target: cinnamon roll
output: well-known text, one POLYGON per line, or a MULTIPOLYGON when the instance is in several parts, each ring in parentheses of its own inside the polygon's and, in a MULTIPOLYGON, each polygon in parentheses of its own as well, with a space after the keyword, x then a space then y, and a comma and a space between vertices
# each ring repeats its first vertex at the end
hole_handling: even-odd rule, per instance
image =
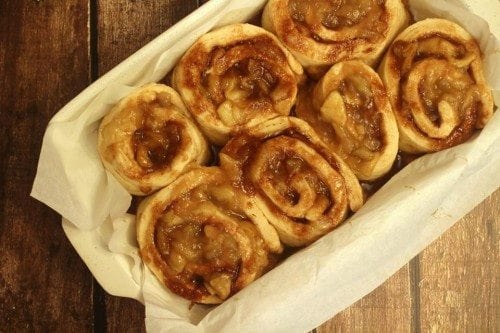
POLYGON ((173 75, 173 85, 180 93, 188 108, 195 118, 206 136, 215 144, 222 145, 235 133, 243 129, 280 115, 288 115, 295 102, 298 89, 297 84, 303 77, 303 71, 301 66, 278 40, 275 36, 261 28, 248 24, 235 24, 220 28, 201 37, 186 53, 175 68, 173 75))
POLYGON ((379 72, 386 87, 398 124, 400 135, 400 149, 409 153, 422 153, 438 151, 461 143, 470 138, 475 129, 481 129, 491 117, 493 112, 493 100, 490 88, 485 81, 482 66, 481 52, 476 42, 470 34, 457 24, 443 19, 429 19, 415 23, 398 36, 388 51, 380 67, 379 72))
POLYGON ((408 24, 409 17, 402 0, 354 0, 350 1, 338 0, 270 0, 265 7, 262 18, 263 27, 276 35, 290 50, 297 59, 313 77, 318 78, 334 63, 345 60, 358 59, 363 61, 370 65, 374 65, 397 33, 408 24))
POLYGON ((326 147, 308 124, 302 120, 292 117, 279 117, 260 124, 232 139, 227 144, 220 153, 221 166, 236 186, 252 200, 253 205, 259 208, 278 232, 282 242, 291 246, 301 246, 311 243, 340 224, 347 216, 350 211, 356 211, 363 203, 363 193, 358 181, 346 164, 326 147))
POLYGON ((160 280, 173 292, 191 301, 206 304, 220 303, 259 277, 266 270, 270 268, 269 248, 254 222, 256 218, 245 207, 244 200, 234 192, 231 185, 218 167, 206 167, 193 170, 183 175, 171 184, 145 200, 139 207, 137 217, 137 235, 141 256, 146 264, 160 280))
POLYGON ((383 84, 377 73, 361 61, 354 60, 339 63, 333 66, 317 84, 310 93, 301 94, 296 110, 298 116, 308 122, 316 131, 322 140, 346 162, 360 180, 368 181, 376 179, 382 176, 390 170, 396 157, 398 149, 398 130, 395 118, 383 84))
POLYGON ((131 194, 140 195, 147 195, 170 183, 183 173, 195 166, 203 164, 209 159, 209 148, 205 139, 194 123, 176 91, 167 86, 159 84, 148 84, 121 100, 104 118, 101 123, 98 134, 98 150, 104 166, 131 194))

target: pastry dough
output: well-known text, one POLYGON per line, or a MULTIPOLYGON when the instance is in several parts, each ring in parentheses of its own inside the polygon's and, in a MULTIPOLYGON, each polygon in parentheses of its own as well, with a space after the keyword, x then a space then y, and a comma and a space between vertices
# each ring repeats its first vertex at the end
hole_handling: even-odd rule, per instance
POLYGON ((370 65, 374 65, 392 40, 408 23, 409 17, 404 5, 401 0, 292 0, 269 0, 263 12, 262 23, 263 27, 276 35, 290 50, 297 59, 313 77, 318 78, 333 64, 343 60, 359 59, 370 65))
POLYGON ((301 66, 273 35, 261 28, 248 24, 235 24, 220 28, 201 37, 186 53, 176 66, 173 76, 173 86, 178 90, 190 111, 196 119, 205 135, 215 144, 222 145, 235 133, 243 129, 280 115, 288 115, 296 100, 298 82, 303 79, 303 71, 301 66))
POLYGON ((253 205, 259 208, 278 232, 282 242, 291 246, 302 246, 310 243, 334 228, 346 218, 349 211, 356 211, 363 203, 363 193, 358 181, 346 164, 326 147, 317 136, 312 128, 305 121, 292 117, 279 117, 260 124, 232 139, 220 153, 221 166, 241 191, 251 198, 253 205))
POLYGON ((195 166, 201 165, 207 162, 209 157, 209 148, 205 139, 192 120, 177 92, 167 86, 160 84, 148 84, 120 101, 101 122, 98 135, 98 150, 105 168, 132 194, 139 195, 147 195, 170 183, 183 173, 195 166))
POLYGON ((139 207, 137 217, 137 235, 141 256, 146 264, 160 280, 173 292, 193 302, 212 304, 220 303, 224 300, 256 279, 267 269, 272 261, 268 256, 268 247, 255 224, 256 220, 265 218, 255 216, 245 208, 245 200, 238 196, 224 174, 218 167, 205 167, 195 169, 185 174, 168 186, 143 201, 139 207))
POLYGON ((308 122, 316 131, 322 140, 333 150, 338 153, 349 166, 360 180, 369 181, 374 180, 384 175, 391 169, 398 151, 398 130, 395 118, 383 84, 377 73, 361 61, 354 60, 339 63, 333 66, 317 84, 311 93, 305 93, 300 96, 296 111, 298 116, 308 122))
POLYGON ((443 19, 429 19, 415 23, 398 36, 388 51, 380 67, 379 72, 387 88, 389 97, 397 120, 400 134, 400 149, 409 153, 422 153, 438 151, 461 143, 470 138, 475 129, 481 129, 491 117, 493 112, 493 99, 484 77, 480 49, 471 35, 457 24, 443 19))

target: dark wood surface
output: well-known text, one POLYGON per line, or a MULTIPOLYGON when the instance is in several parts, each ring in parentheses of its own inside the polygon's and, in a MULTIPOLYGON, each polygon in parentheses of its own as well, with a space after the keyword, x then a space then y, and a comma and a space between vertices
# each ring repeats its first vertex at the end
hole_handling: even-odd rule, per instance
MULTIPOLYGON (((0 291, 0 331, 87 331, 134 332, 144 330, 144 308, 137 301, 108 295, 101 289, 63 234, 59 215, 29 196, 45 127, 52 116, 65 104, 92 82, 174 23, 198 7, 202 1, 187 0, 143 1, 121 0, 112 1, 96 0, 1 0, 0 5, 0 291)), ((499 240, 499 209, 500 195, 498 191, 379 288, 316 330, 320 332, 347 331, 500 331, 499 240)))

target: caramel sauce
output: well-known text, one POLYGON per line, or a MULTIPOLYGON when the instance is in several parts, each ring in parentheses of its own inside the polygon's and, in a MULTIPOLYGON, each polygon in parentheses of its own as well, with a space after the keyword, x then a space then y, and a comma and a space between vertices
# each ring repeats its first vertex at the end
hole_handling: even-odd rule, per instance
POLYGON ((181 142, 183 125, 177 122, 171 121, 167 121, 160 127, 153 127, 145 126, 137 129, 132 136, 132 141, 135 159, 146 173, 151 173, 168 167, 173 159, 177 155, 181 142))
POLYGON ((131 204, 127 211, 128 214, 137 215, 137 211, 139 206, 141 203, 145 198, 144 196, 137 196, 133 195, 132 198, 131 204))

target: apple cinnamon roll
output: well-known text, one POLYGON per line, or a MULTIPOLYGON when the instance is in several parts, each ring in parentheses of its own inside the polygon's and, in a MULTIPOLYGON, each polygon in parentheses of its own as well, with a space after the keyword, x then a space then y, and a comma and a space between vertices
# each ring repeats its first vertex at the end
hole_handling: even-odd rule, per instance
POLYGON ((244 200, 234 192, 231 185, 218 167, 206 167, 192 170, 179 178, 171 184, 145 200, 139 207, 137 217, 137 235, 141 256, 146 264, 160 280, 173 292, 191 301, 206 304, 220 303, 262 275, 264 271, 270 268, 269 248, 254 222, 256 217, 245 208, 244 200))
POLYGON ((363 203, 363 193, 358 181, 347 165, 326 147, 308 124, 302 120, 292 117, 279 117, 260 124, 230 140, 220 153, 221 166, 232 180, 234 184, 252 200, 253 205, 259 208, 277 231, 283 243, 292 246, 307 245, 328 232, 344 221, 350 211, 356 211, 363 203))
POLYGON ((482 65, 481 52, 476 42, 470 34, 457 24, 443 19, 428 19, 416 23, 409 27, 398 36, 388 51, 379 70, 395 114, 400 132, 400 149, 409 153, 424 153, 442 150, 461 143, 470 138, 475 129, 483 128, 493 114, 493 100, 491 91, 485 80, 482 65))
POLYGON ((209 158, 209 148, 205 139, 191 118, 178 93, 170 87, 160 84, 148 84, 121 100, 104 118, 101 123, 98 134, 98 150, 104 166, 132 195, 147 195, 169 184, 180 175, 195 166, 204 164, 209 158))
POLYGON ((215 144, 222 145, 235 133, 243 129, 280 115, 288 115, 295 102, 298 89, 297 84, 303 79, 303 71, 301 66, 278 40, 275 36, 261 28, 248 24, 235 24, 220 28, 201 37, 186 53, 175 68, 173 75, 173 85, 178 90, 190 111, 196 119, 205 135, 215 144))
POLYGON ((262 18, 263 27, 276 35, 290 50, 297 59, 313 77, 318 78, 333 64, 344 60, 359 59, 370 65, 374 65, 397 33, 408 24, 409 16, 404 5, 401 0, 287 0, 270 0, 265 7, 262 18))
POLYGON ((398 151, 398 130, 395 118, 383 84, 377 73, 367 65, 360 61, 354 60, 339 63, 333 66, 317 84, 310 93, 301 94, 296 110, 298 116, 308 122, 316 131, 322 140, 346 162, 360 180, 369 181, 381 177, 391 169, 398 151))

